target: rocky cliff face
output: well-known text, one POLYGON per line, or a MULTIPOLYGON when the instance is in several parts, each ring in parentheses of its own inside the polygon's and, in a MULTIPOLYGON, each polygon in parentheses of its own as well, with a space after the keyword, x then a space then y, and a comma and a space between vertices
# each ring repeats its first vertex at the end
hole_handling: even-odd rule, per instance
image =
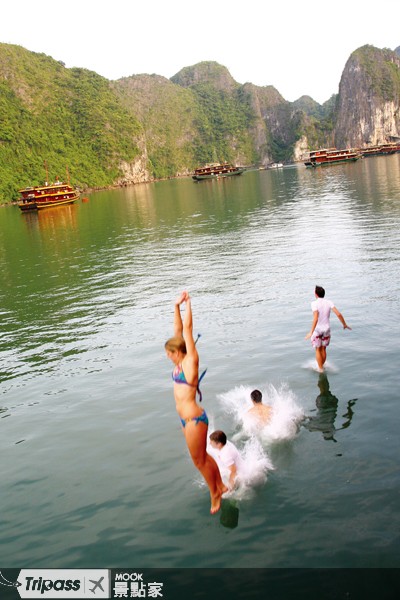
MULTIPOLYGON (((309 122, 301 107, 286 101, 273 86, 260 87, 249 83, 241 85, 236 82, 225 67, 215 62, 203 62, 196 65, 186 67, 172 77, 169 83, 171 94, 186 91, 186 102, 191 97, 190 120, 184 118, 189 109, 182 106, 180 110, 180 121, 175 126, 175 131, 181 130, 181 135, 191 142, 192 147, 196 146, 205 160, 230 160, 238 164, 254 164, 265 165, 275 160, 291 160, 293 155, 298 156, 300 151, 294 149, 298 141, 298 129, 309 122)), ((154 112, 167 114, 169 110, 160 110, 166 91, 166 81, 154 75, 150 86, 148 76, 135 76, 116 83, 116 90, 128 99, 136 117, 145 125, 147 142, 153 138, 154 127, 149 128, 149 106, 154 112)), ((196 153, 192 151, 190 167, 196 164, 196 153)), ((303 148, 306 139, 301 135, 301 143, 299 147, 303 148)), ((314 106, 320 106, 312 100, 308 100, 314 106)), ((163 141, 161 132, 157 142, 163 141)), ((153 151, 148 148, 151 156, 153 151)))
POLYGON ((340 82, 334 136, 335 146, 340 147, 361 147, 371 144, 381 144, 400 138, 400 58, 396 53, 386 49, 380 50, 371 46, 365 46, 352 53, 345 66, 340 82))
POLYGON ((137 143, 142 150, 142 158, 133 165, 126 164, 120 165, 126 181, 146 179, 151 174, 186 174, 199 163, 214 160, 230 160, 238 164, 254 164, 264 165, 277 160, 302 160, 308 150, 326 146, 355 147, 384 143, 400 137, 400 48, 395 52, 365 46, 353 52, 347 62, 340 82, 339 93, 322 106, 306 95, 293 103, 287 102, 273 86, 261 87, 248 83, 241 85, 236 82, 225 67, 215 62, 204 62, 182 69, 169 80, 155 75, 140 75, 114 82, 113 87, 126 106, 143 125, 146 135, 137 143))
POLYGON ((253 113, 254 117, 250 124, 250 133, 259 162, 266 165, 273 160, 273 155, 270 144, 271 136, 276 136, 281 137, 281 121, 278 115, 279 110, 287 103, 275 88, 271 86, 265 87, 259 87, 247 82, 242 89, 242 93, 253 113))

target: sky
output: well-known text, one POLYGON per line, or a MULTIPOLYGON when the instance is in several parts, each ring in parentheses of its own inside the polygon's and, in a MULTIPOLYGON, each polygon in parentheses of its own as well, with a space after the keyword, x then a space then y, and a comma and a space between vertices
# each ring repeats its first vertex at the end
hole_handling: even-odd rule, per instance
POLYGON ((295 0, 280 0, 273 2, 266 0, 106 0, 3 0, 0 15, 0 42, 20 45, 29 50, 46 54, 65 63, 67 68, 80 67, 91 70, 111 80, 143 73, 156 74, 169 78, 185 67, 204 61, 215 61, 226 67, 239 84, 250 82, 259 86, 273 85, 287 101, 293 101, 306 94, 321 104, 338 91, 341 76, 347 60, 353 51, 366 44, 393 50, 400 45, 400 0, 342 0, 311 2, 295 0))

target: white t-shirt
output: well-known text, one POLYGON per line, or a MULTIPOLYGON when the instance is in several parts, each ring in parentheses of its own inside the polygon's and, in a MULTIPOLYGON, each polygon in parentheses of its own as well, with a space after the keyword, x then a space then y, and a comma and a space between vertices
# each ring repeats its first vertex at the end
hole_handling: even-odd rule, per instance
POLYGON ((238 477, 242 471, 243 473, 243 468, 244 464, 241 456, 234 444, 227 440, 226 444, 220 449, 213 448, 213 454, 215 455, 218 465, 223 468, 226 469, 234 465, 236 466, 238 477))
POLYGON ((327 299, 323 298, 319 298, 311 303, 311 308, 313 312, 318 311, 318 321, 316 327, 317 331, 327 331, 330 327, 330 313, 332 308, 334 308, 334 303, 327 299))

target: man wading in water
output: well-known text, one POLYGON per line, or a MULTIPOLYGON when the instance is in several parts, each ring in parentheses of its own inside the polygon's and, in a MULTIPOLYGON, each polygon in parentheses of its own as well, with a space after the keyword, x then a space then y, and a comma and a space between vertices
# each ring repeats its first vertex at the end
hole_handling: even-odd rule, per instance
POLYGON ((332 310, 341 322, 344 329, 352 330, 347 324, 343 316, 335 306, 333 302, 325 298, 325 289, 319 286, 315 286, 315 294, 316 300, 311 303, 311 307, 313 312, 313 320, 310 332, 305 337, 306 340, 311 338, 312 345, 315 350, 318 367, 319 371, 322 372, 326 361, 326 347, 329 345, 331 336, 330 327, 330 312, 332 310))

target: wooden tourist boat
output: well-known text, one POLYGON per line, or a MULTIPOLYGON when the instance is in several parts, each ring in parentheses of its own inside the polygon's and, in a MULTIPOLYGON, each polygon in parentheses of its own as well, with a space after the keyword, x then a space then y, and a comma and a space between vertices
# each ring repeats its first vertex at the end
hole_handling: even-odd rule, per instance
POLYGON ((227 177, 241 175, 245 171, 245 167, 238 167, 233 165, 229 163, 212 163, 196 169, 192 177, 196 181, 218 178, 223 177, 227 177))
POLYGON ((26 211, 39 210, 50 207, 59 206, 75 202, 79 197, 79 193, 69 184, 57 181, 51 185, 46 183, 42 186, 28 187, 19 191, 21 198, 18 204, 19 208, 24 212, 26 211))
MULTIPOLYGON (((79 192, 72 186, 68 183, 61 182, 57 179, 54 183, 50 184, 46 181, 43 186, 26 187, 26 188, 19 190, 21 197, 18 205, 22 212, 40 210, 45 208, 59 206, 74 203, 79 197, 79 192)), ((47 165, 46 167, 46 176, 47 174, 47 165)))
POLYGON ((357 150, 362 154, 363 158, 364 157, 384 155, 390 155, 396 153, 400 151, 400 144, 396 143, 386 143, 388 144, 383 144, 372 146, 364 147, 357 150))
POLYGON ((309 157, 305 162, 306 167, 315 167, 354 161, 358 160, 362 155, 359 150, 351 149, 346 149, 338 150, 335 148, 331 148, 327 149, 322 149, 315 151, 311 151, 309 157))

